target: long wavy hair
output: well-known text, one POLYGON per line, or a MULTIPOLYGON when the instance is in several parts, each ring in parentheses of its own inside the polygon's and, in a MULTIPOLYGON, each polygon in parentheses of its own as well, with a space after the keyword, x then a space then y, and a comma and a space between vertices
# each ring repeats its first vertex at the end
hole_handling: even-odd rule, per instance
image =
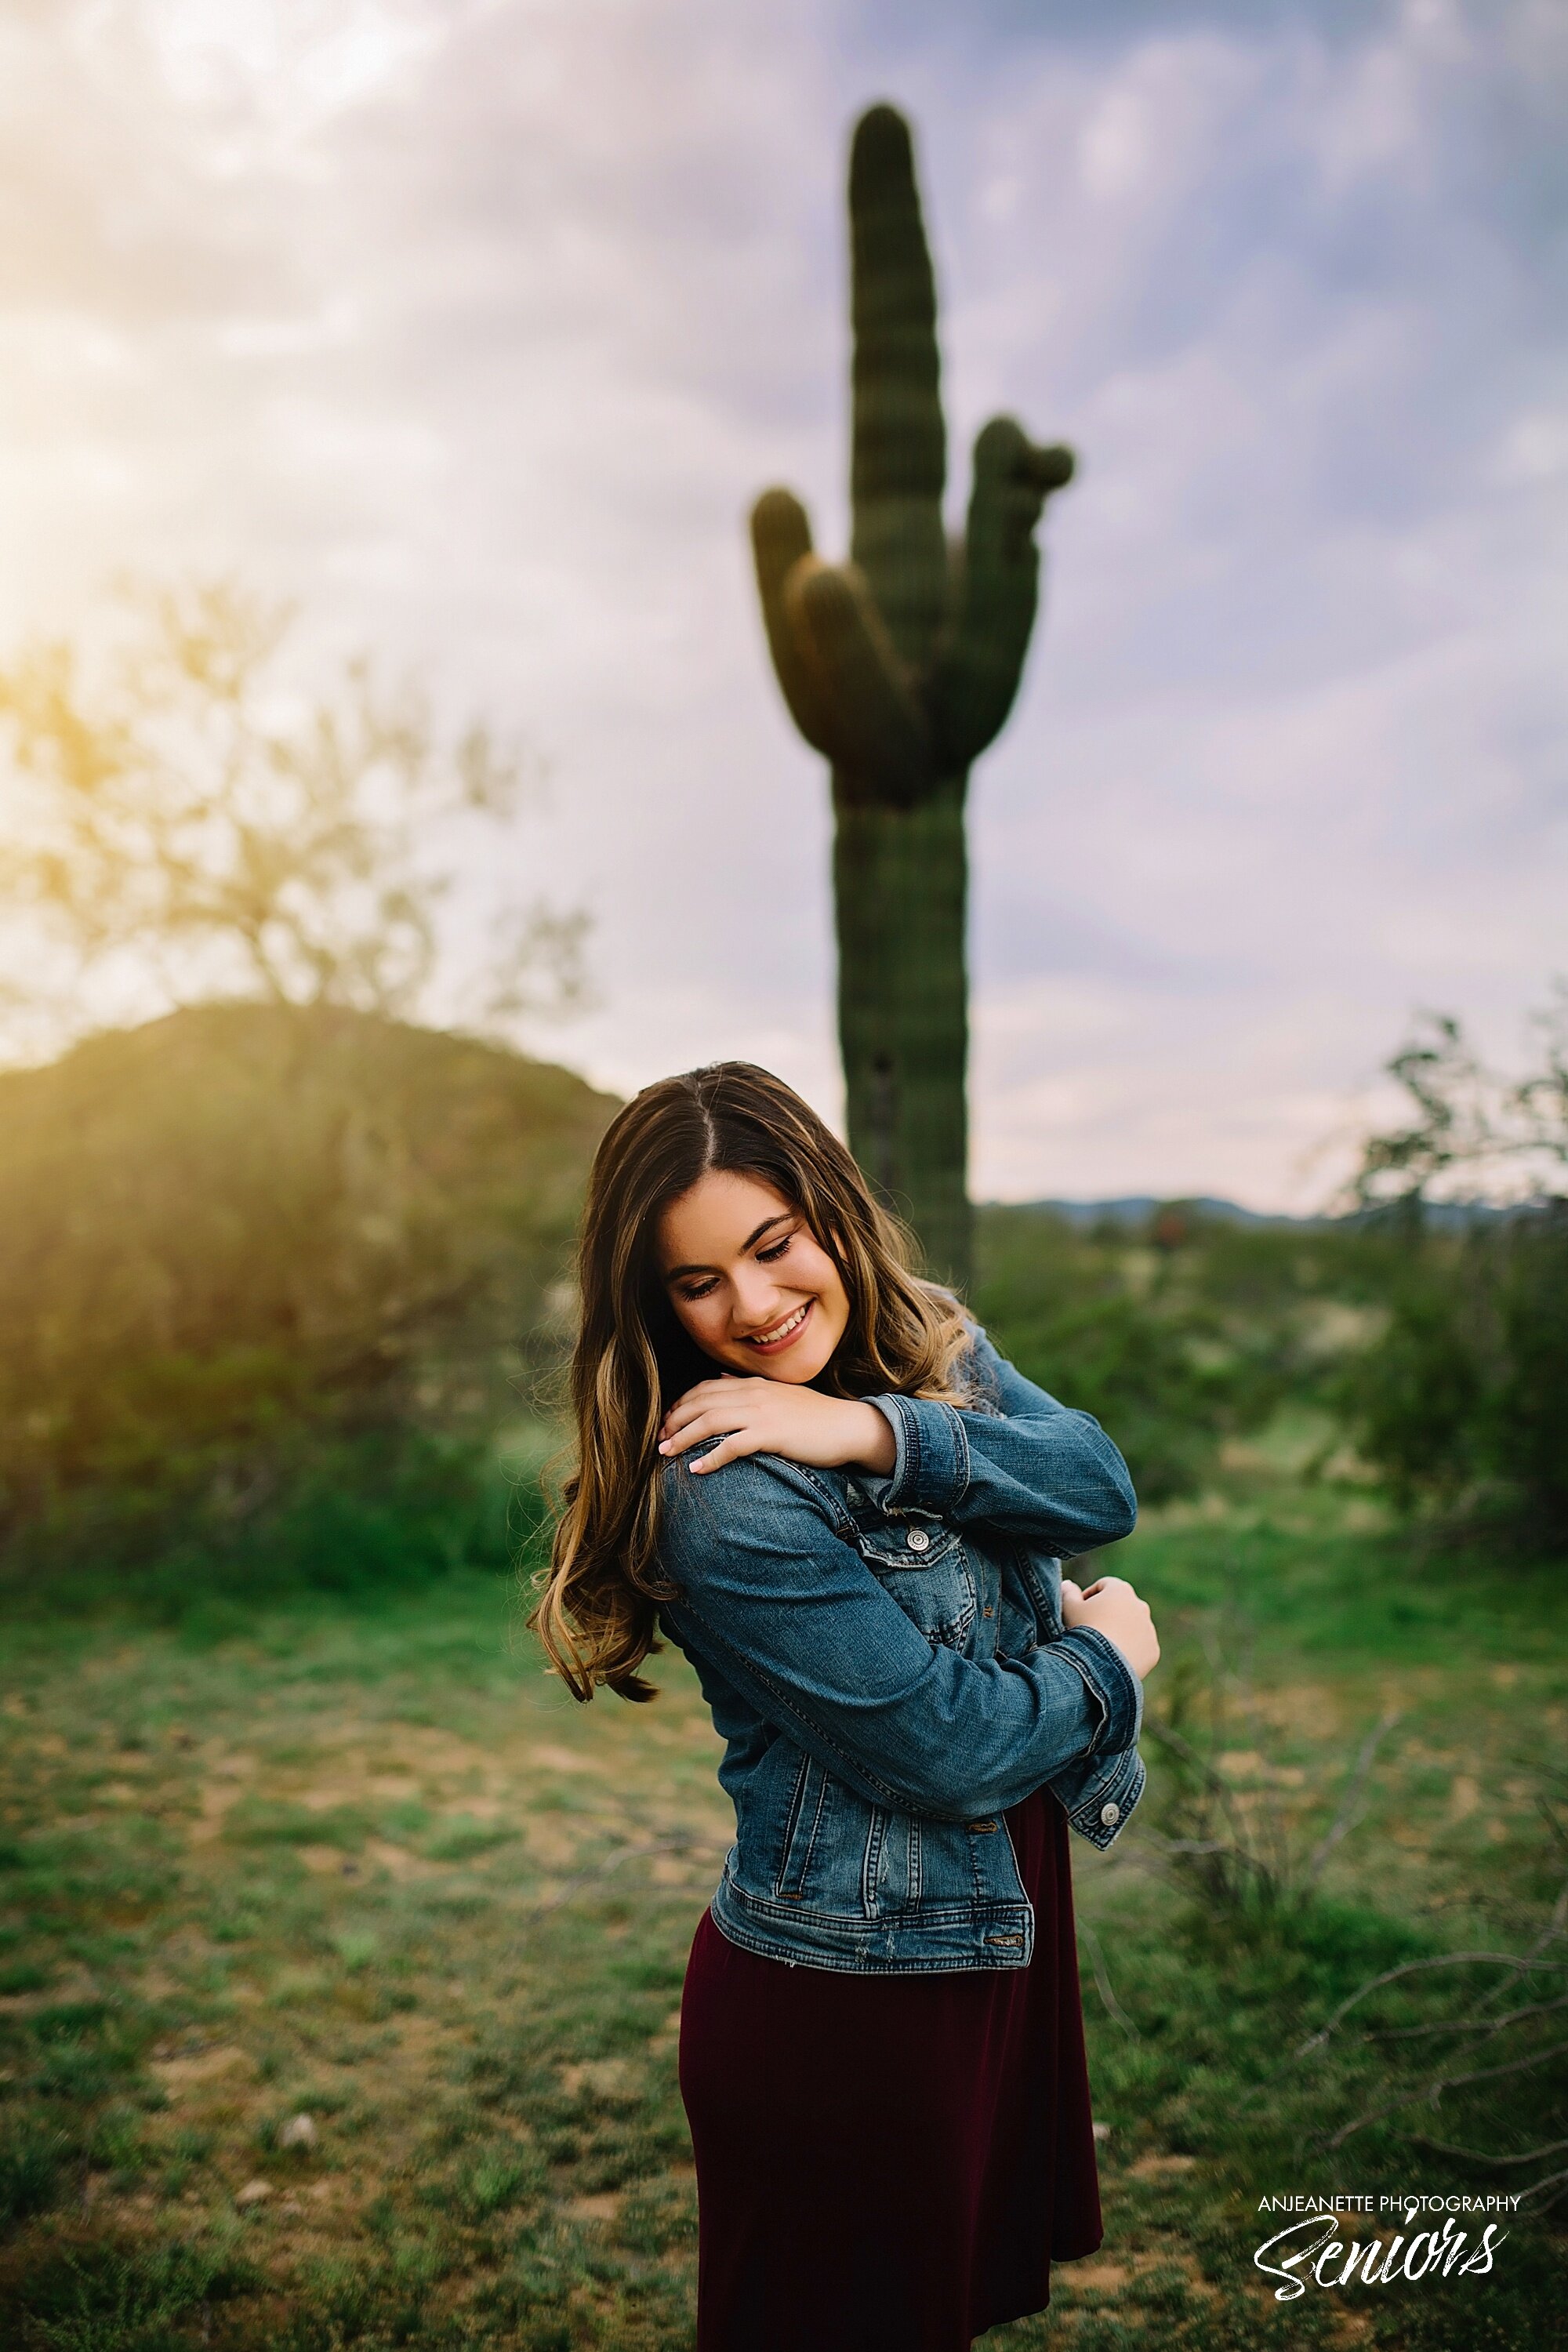
POLYGON ((721 1369, 698 1349, 678 1320, 658 1267, 656 1239, 662 1213, 710 1171, 745 1174, 769 1185, 795 1208, 837 1267, 850 1306, 847 1328, 819 1381, 829 1392, 848 1396, 892 1392, 963 1399, 959 1362, 968 1342, 963 1313, 955 1297, 913 1274, 910 1236, 874 1199, 849 1152, 803 1099, 775 1076, 750 1064, 725 1061, 647 1087, 621 1110, 601 1140, 591 1172, 577 1259, 582 1313, 569 1378, 576 1435, 575 1466, 563 1483, 550 1564, 538 1579, 538 1600, 530 1620, 556 1671, 582 1702, 602 1683, 631 1701, 656 1696, 637 1669, 656 1649, 657 1604, 676 1595, 658 1566, 660 1484, 657 1433, 666 1408, 689 1388, 721 1369))

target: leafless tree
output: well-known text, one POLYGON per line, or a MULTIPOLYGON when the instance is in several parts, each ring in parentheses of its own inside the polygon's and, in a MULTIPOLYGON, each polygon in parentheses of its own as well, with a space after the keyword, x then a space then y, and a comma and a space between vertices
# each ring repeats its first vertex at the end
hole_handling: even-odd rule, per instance
POLYGON ((1410 1108, 1407 1122, 1366 1139, 1353 1190, 1357 1204, 1363 1207, 1423 1197, 1475 1194, 1535 1197, 1560 1192, 1568 1170, 1568 984, 1559 983, 1550 1005, 1534 1018, 1540 1046, 1538 1067, 1521 1079, 1490 1068, 1470 1045, 1459 1023, 1449 1015, 1430 1015, 1388 1065, 1390 1075, 1404 1087, 1410 1108))
MULTIPOLYGON (((526 761, 479 725, 447 741, 418 693, 384 688, 366 658, 350 660, 313 696, 291 688, 284 654, 296 613, 222 581, 131 597, 109 642, 92 656, 67 641, 35 645, 0 673, 0 715, 12 770, 0 831, 0 903, 11 909, 14 953, 5 984, 12 1011, 66 1034, 81 1024, 95 982, 141 1010, 227 994, 408 1015, 427 1006, 439 957, 438 909, 453 881, 438 853, 455 851, 463 827, 506 828, 530 778, 526 761)), ((476 961, 457 1016, 482 1025, 524 1011, 563 1008, 580 994, 584 918, 528 895, 507 908, 476 961)))

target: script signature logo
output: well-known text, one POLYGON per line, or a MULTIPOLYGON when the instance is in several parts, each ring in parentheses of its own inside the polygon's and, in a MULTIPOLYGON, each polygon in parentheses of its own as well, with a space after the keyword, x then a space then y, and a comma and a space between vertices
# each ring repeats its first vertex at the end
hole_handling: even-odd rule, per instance
MULTIPOLYGON (((1507 2240, 1495 2222, 1486 2223, 1479 2243, 1447 2214, 1438 2228, 1394 2234, 1385 2252, 1382 2237, 1363 2241, 1339 2234, 1347 2228, 1336 2212, 1323 2210, 1291 2223, 1258 2246, 1252 2260, 1259 2271, 1285 2281, 1273 2293, 1279 2302, 1299 2299, 1310 2285, 1335 2289, 1355 2282, 1374 2286, 1424 2279, 1434 2273, 1484 2275, 1492 2270, 1495 2249, 1507 2240)), ((1415 2207, 1405 2220, 1417 2218, 1415 2207)))

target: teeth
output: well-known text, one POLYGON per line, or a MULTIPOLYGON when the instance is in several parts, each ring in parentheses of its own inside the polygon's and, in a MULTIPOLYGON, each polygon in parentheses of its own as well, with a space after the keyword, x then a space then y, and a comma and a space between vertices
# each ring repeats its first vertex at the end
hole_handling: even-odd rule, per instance
POLYGON ((807 1307, 803 1306, 783 1323, 770 1331, 751 1336, 748 1343, 754 1345, 771 1345, 784 1338, 803 1322, 807 1307))

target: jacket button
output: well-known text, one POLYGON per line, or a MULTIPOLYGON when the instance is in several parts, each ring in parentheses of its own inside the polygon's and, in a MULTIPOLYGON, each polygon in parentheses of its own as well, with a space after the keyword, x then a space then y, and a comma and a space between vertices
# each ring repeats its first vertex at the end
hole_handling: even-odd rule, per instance
POLYGON ((1100 1817, 1102 1825, 1112 1828, 1121 1819, 1121 1808, 1113 1801, 1108 1801, 1101 1808, 1100 1817))
POLYGON ((929 1547, 931 1539, 927 1530, 919 1527, 910 1529, 907 1539, 909 1549, 922 1554, 929 1547))

